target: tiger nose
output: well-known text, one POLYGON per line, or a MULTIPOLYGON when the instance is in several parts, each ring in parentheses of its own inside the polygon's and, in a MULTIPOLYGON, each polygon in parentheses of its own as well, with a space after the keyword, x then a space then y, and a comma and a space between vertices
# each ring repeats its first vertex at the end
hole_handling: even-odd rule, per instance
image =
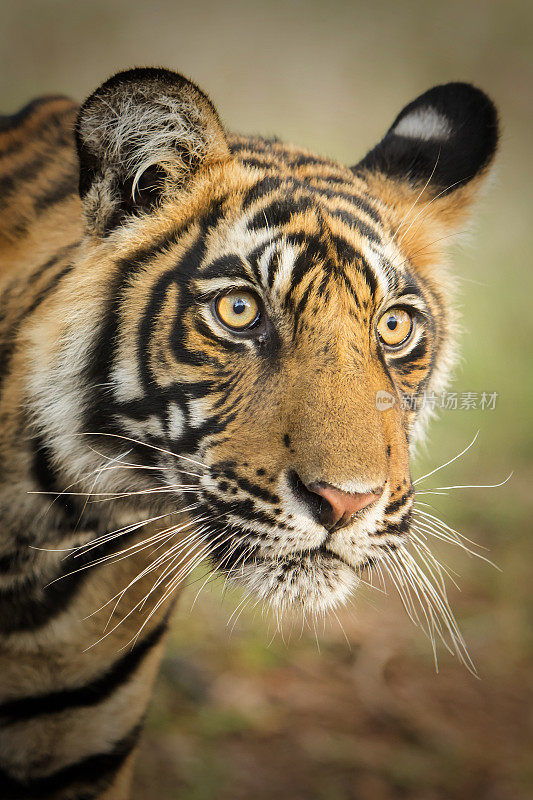
POLYGON ((323 498, 326 502, 321 503, 318 512, 320 523, 328 530, 338 529, 344 527, 350 523, 354 515, 368 506, 380 497, 383 491, 383 487, 364 493, 352 493, 346 492, 325 482, 314 482, 307 485, 307 490, 323 498))

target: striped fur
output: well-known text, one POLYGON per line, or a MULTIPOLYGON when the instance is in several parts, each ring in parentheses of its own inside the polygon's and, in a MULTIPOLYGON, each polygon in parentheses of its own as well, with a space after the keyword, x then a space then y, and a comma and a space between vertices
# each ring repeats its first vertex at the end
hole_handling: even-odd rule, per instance
POLYGON ((494 154, 497 139, 495 110, 482 93, 460 83, 436 88, 403 111, 380 144, 353 169, 274 140, 225 134, 208 98, 186 79, 163 70, 134 70, 107 81, 80 109, 62 97, 43 98, 0 122, 0 692, 0 797, 57 799, 126 798, 136 744, 163 645, 169 611, 189 570, 204 559, 281 612, 296 605, 317 614, 343 603, 363 570, 390 558, 408 542, 414 493, 409 472, 409 450, 424 432, 423 414, 400 407, 400 394, 443 390, 453 366, 456 328, 444 243, 462 226, 494 154), (379 499, 344 527, 328 531, 321 524, 307 486, 321 480, 350 493, 383 488, 379 499), (237 337, 215 318, 211 299, 238 286, 255 292, 264 307, 261 332, 237 337), (409 308, 417 320, 413 338, 401 352, 384 352, 374 332, 380 313, 398 303, 409 308), (387 390, 397 401, 387 412, 376 409, 376 394, 387 390))

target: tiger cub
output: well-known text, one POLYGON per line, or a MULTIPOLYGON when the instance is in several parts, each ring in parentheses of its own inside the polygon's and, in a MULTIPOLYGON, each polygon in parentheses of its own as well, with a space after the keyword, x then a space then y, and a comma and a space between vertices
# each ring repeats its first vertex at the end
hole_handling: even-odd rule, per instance
MULTIPOLYGON (((228 134, 206 94, 180 75, 160 68, 124 71, 104 83, 80 107, 64 97, 41 98, 0 122, 0 797, 58 799, 127 798, 135 750, 174 600, 191 569, 205 560, 278 613, 297 607, 311 617, 341 605, 367 570, 392 574, 409 597, 417 560, 411 527, 414 493, 408 454, 424 430, 428 411, 402 402, 402 397, 443 391, 454 363, 455 318, 445 250, 452 234, 462 229, 494 158, 498 139, 497 113, 487 96, 469 84, 453 83, 432 88, 404 108, 375 148, 352 168, 274 139, 228 134)), ((461 645, 453 619, 437 586, 431 595, 430 623, 461 645)))

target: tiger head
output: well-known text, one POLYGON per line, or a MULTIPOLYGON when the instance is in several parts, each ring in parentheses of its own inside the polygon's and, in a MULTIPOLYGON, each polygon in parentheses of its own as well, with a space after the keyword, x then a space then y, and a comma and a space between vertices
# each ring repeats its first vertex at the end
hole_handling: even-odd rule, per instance
POLYGON ((81 107, 76 128, 85 233, 73 282, 64 284, 63 321, 51 359, 58 384, 77 410, 73 420, 58 419, 53 426, 56 451, 75 464, 75 478, 90 473, 103 446, 115 467, 100 473, 98 486, 114 492, 135 492, 128 502, 157 501, 166 511, 187 506, 192 516, 191 527, 183 526, 198 554, 208 555, 217 567, 281 610, 297 604, 317 612, 341 604, 357 584, 361 570, 391 558, 409 541, 414 492, 408 456, 424 431, 427 413, 415 400, 424 393, 442 393, 453 365, 456 324, 445 251, 451 236, 462 228, 495 154, 498 136, 496 108, 482 92, 468 84, 454 83, 432 88, 403 109, 378 145, 352 168, 270 139, 226 135, 210 99, 187 79, 163 69, 133 69, 106 81, 81 107), (90 432, 108 437, 88 452, 78 435, 90 432))

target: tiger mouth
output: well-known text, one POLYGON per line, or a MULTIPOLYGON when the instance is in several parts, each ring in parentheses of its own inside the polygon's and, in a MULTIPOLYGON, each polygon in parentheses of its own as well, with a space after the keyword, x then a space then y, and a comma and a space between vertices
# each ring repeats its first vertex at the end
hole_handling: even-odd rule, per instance
MULTIPOLYGON (((377 559, 373 556, 369 555, 356 564, 347 560, 340 554, 330 549, 327 545, 327 539, 321 545, 316 547, 305 550, 297 550, 276 556, 251 554, 246 561, 252 563, 260 564, 264 562, 269 563, 296 563, 300 560, 307 558, 317 562, 324 559, 343 564, 358 574, 374 564, 377 559)), ((391 543, 387 546, 393 549, 397 546, 391 543)))
MULTIPOLYGON (((324 543, 320 546, 313 549, 289 552, 280 556, 274 556, 264 555, 259 557, 256 555, 250 555, 244 562, 249 565, 273 565, 296 566, 301 562, 307 560, 317 564, 324 560, 334 562, 339 562, 355 572, 359 572, 359 566, 352 564, 339 555, 329 549, 324 543)), ((227 571, 231 571, 230 567, 227 571)))
POLYGON ((268 607, 273 608, 284 614, 294 612, 298 615, 299 611, 318 613, 322 613, 345 604, 358 586, 359 577, 353 566, 322 546, 301 554, 290 554, 282 560, 269 557, 245 563, 230 578, 233 583, 241 585, 258 599, 267 603, 268 607))
MULTIPOLYGON (((325 545, 313 549, 285 554, 280 557, 267 556, 257 557, 251 557, 244 562, 246 566, 260 569, 261 567, 274 568, 280 568, 288 571, 293 570, 304 569, 311 564, 315 567, 324 569, 329 566, 336 567, 342 566, 350 570, 356 577, 360 577, 361 572, 371 563, 371 559, 367 559, 360 565, 354 565, 341 556, 328 549, 325 545)), ((228 572, 232 572, 231 567, 228 572)))

